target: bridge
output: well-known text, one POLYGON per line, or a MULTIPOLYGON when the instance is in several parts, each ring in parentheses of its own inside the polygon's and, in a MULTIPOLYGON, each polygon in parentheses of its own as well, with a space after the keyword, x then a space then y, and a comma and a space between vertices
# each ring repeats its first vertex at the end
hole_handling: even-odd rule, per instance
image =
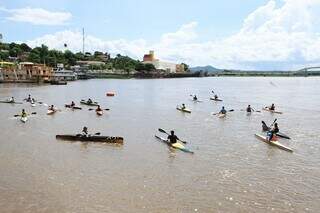
POLYGON ((320 66, 315 66, 311 67, 307 67, 296 71, 297 72, 320 72, 320 66))

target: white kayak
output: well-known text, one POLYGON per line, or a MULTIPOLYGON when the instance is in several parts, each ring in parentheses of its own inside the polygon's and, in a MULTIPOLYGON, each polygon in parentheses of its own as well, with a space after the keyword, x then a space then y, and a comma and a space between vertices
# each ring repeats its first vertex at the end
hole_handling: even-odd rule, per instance
POLYGON ((104 115, 103 114, 103 111, 102 110, 100 111, 96 111, 96 114, 100 116, 104 115))
POLYGON ((57 111, 55 110, 49 110, 48 108, 47 113, 47 115, 51 115, 55 113, 57 111))
POLYGON ((261 110, 267 111, 273 113, 279 114, 283 114, 283 112, 272 110, 268 108, 264 108, 261 110))
POLYGON ((255 134, 256 138, 257 138, 262 141, 268 143, 270 145, 272 145, 277 147, 281 149, 287 151, 292 152, 294 151, 290 148, 282 144, 277 141, 269 141, 267 136, 259 135, 260 134, 255 134))
POLYGON ((191 113, 191 110, 190 110, 186 108, 182 109, 182 107, 178 107, 177 105, 176 109, 182 112, 191 113))
POLYGON ((26 123, 28 119, 27 116, 21 116, 20 119, 21 122, 26 123))
POLYGON ((219 113, 218 116, 218 118, 225 118, 226 116, 226 114, 219 113))

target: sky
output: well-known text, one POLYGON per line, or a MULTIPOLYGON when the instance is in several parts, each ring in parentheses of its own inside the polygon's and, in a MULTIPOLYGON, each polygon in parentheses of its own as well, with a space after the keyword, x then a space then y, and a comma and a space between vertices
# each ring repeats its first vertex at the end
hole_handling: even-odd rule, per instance
POLYGON ((64 44, 68 44, 68 49, 77 52, 82 50, 82 28, 85 28, 85 50, 91 52, 96 50, 110 53, 114 55, 119 53, 141 60, 144 54, 154 49, 157 59, 179 63, 183 62, 193 66, 211 65, 218 68, 256 70, 296 70, 309 66, 320 66, 320 0, 220 0, 155 0, 151 1, 143 0, 54 0, 0 0, 0 32, 3 36, 3 42, 24 42, 33 47, 43 44, 55 49, 65 50, 64 44))

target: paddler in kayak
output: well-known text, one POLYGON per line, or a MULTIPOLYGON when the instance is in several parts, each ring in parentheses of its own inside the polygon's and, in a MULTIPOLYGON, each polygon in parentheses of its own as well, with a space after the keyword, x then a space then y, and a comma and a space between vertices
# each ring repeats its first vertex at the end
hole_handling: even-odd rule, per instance
POLYGON ((27 99, 26 100, 27 102, 31 102, 32 99, 30 94, 29 94, 27 99))
POLYGON ((8 100, 10 103, 14 103, 15 102, 14 97, 12 97, 8 100))
POLYGON ((100 105, 98 105, 96 111, 97 112, 103 111, 100 107, 100 105))
POLYGON ((217 94, 214 95, 214 100, 217 100, 218 98, 217 94))
POLYGON ((228 112, 224 109, 226 108, 223 106, 219 113, 220 114, 226 114, 228 112))
POLYGON ((70 105, 71 108, 75 107, 75 104, 73 100, 70 105))
POLYGON ((279 124, 275 123, 271 131, 268 132, 269 140, 270 142, 272 140, 274 135, 276 135, 279 131, 278 125, 279 124))
POLYGON ((249 113, 254 111, 252 107, 250 106, 252 105, 248 105, 246 109, 246 112, 250 112, 249 113))
POLYGON ((87 137, 89 135, 88 132, 88 128, 87 127, 83 127, 83 129, 81 135, 87 137))
POLYGON ((198 99, 196 95, 193 96, 193 101, 197 101, 198 99))
POLYGON ((269 131, 270 128, 268 127, 264 121, 260 122, 262 123, 262 131, 267 132, 265 131, 269 131))
POLYGON ((267 109, 274 111, 275 110, 275 106, 273 102, 272 105, 268 107, 264 107, 267 109))
POLYGON ((21 116, 22 117, 27 117, 27 112, 26 114, 25 109, 22 109, 21 116))
POLYGON ((87 104, 92 104, 94 102, 89 98, 87 102, 87 104))
POLYGON ((177 143, 177 140, 180 140, 175 134, 173 130, 172 129, 171 133, 167 138, 171 144, 173 144, 177 143))
POLYGON ((181 108, 182 110, 186 109, 186 107, 184 103, 183 103, 181 108))
POLYGON ((54 106, 55 105, 52 105, 47 109, 55 112, 56 110, 54 106))

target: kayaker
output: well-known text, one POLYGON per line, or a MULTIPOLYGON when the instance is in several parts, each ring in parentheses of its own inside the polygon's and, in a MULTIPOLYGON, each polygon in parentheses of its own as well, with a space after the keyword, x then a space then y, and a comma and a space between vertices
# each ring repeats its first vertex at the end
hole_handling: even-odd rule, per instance
POLYGON ((271 131, 268 132, 269 140, 270 142, 272 140, 274 135, 276 135, 279 131, 278 125, 279 124, 275 123, 271 131))
POLYGON ((22 109, 21 117, 27 117, 27 112, 26 114, 25 109, 22 109))
POLYGON ((246 109, 247 112, 251 112, 254 111, 252 107, 251 109, 251 105, 248 105, 248 107, 246 109))
POLYGON ((198 99, 196 95, 194 95, 193 98, 194 101, 197 101, 198 99))
POLYGON ((228 112, 224 109, 226 108, 223 106, 219 113, 220 114, 226 114, 228 112))
POLYGON ((181 108, 182 110, 186 109, 186 107, 184 103, 183 103, 181 108))
POLYGON ((89 98, 87 102, 88 104, 92 104, 94 102, 89 98))
POLYGON ((29 94, 27 99, 26 100, 27 102, 31 102, 31 95, 29 94))
POLYGON ((265 131, 269 131, 270 128, 268 127, 264 121, 260 122, 262 123, 262 129, 265 133, 265 131))
POLYGON ((33 97, 31 100, 32 105, 33 104, 35 103, 35 99, 33 97))
POLYGON ((169 135, 167 139, 169 140, 171 144, 177 143, 177 139, 178 140, 180 139, 175 135, 173 130, 172 130, 170 135, 169 135))
POLYGON ((87 138, 88 134, 88 128, 87 127, 83 127, 82 134, 82 136, 86 136, 87 138))
POLYGON ((75 107, 75 104, 73 100, 70 105, 71 108, 75 107))
POLYGON ((100 105, 98 105, 96 111, 97 112, 103 111, 102 110, 102 108, 101 110, 100 105))
POLYGON ((15 102, 14 97, 11 97, 9 100, 10 103, 14 103, 15 102))
POLYGON ((214 98, 216 101, 218 98, 218 97, 215 93, 214 98))
POLYGON ((49 110, 55 111, 54 105, 51 105, 49 108, 49 110))
POLYGON ((269 108, 269 110, 275 111, 273 110, 275 110, 275 106, 272 102, 272 104, 269 108))

